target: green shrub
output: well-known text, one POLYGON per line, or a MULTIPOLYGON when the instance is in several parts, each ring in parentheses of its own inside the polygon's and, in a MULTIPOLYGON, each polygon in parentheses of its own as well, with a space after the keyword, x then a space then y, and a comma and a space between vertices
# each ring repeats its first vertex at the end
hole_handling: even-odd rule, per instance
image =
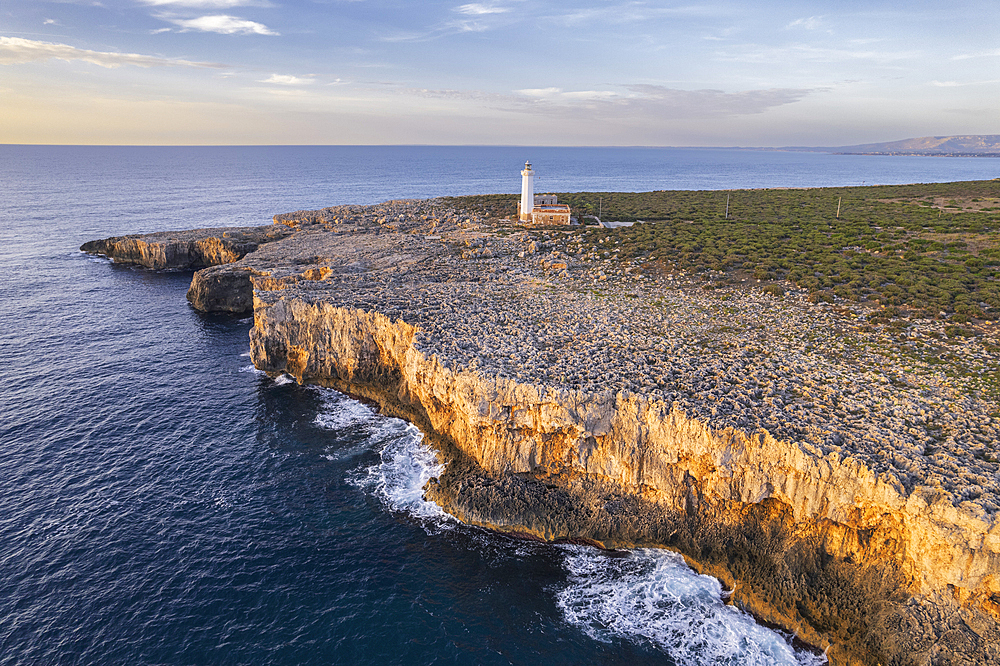
POLYGON ((969 338, 967 337, 972 337, 976 334, 970 330, 957 325, 950 325, 945 327, 945 333, 949 338, 962 337, 969 338))
POLYGON ((819 303, 823 302, 830 303, 834 302, 834 295, 826 291, 818 290, 810 293, 807 298, 810 303, 819 303))
MULTIPOLYGON (((996 214, 958 210, 942 217, 939 210, 915 204, 936 201, 965 201, 996 196, 996 182, 979 181, 936 184, 797 190, 697 191, 663 191, 639 193, 558 193, 560 201, 569 204, 578 216, 596 211, 601 204, 605 219, 646 220, 644 224, 614 230, 566 228, 567 237, 582 241, 581 251, 618 249, 618 259, 655 255, 664 265, 685 270, 711 268, 717 271, 745 270, 761 281, 785 280, 811 292, 822 291, 846 300, 873 301, 936 312, 960 312, 976 317, 977 308, 1000 309, 1000 244, 994 235, 980 235, 1000 227, 996 214), (831 217, 830 202, 843 198, 841 219, 831 217), (968 233, 976 233, 977 257, 967 250, 973 245, 968 233), (724 219, 727 195, 730 199, 730 219, 724 219)), ((494 217, 509 216, 516 208, 516 195, 487 195, 442 199, 442 204, 494 217)))

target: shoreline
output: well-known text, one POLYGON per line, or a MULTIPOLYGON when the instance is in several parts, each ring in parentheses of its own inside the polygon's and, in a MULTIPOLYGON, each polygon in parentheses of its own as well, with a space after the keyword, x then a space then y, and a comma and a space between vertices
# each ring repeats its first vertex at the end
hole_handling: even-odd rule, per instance
MULTIPOLYGON (((874 398, 827 393, 831 363, 818 352, 835 339, 795 338, 796 321, 821 332, 842 315, 826 305, 806 304, 799 294, 782 301, 756 294, 699 292, 642 268, 611 272, 547 247, 546 233, 494 227, 482 220, 426 202, 396 202, 275 216, 294 233, 262 244, 239 260, 197 272, 188 298, 201 310, 227 304, 240 289, 251 288, 255 317, 253 359, 258 368, 364 395, 419 426, 449 461, 445 474, 427 490, 468 522, 524 530, 548 540, 565 535, 606 543, 661 545, 683 553, 732 588, 737 602, 829 649, 831 663, 862 663, 877 654, 935 656, 944 648, 970 659, 974 653, 947 647, 965 630, 924 611, 951 608, 995 636, 998 549, 997 492, 975 480, 997 478, 996 462, 974 459, 975 478, 944 478, 967 461, 968 443, 952 435, 937 452, 925 453, 933 429, 898 437, 891 426, 870 431, 872 419, 909 421, 901 395, 935 416, 942 405, 961 404, 965 414, 979 414, 979 404, 918 366, 901 379, 849 374, 838 382, 873 386, 874 398), (812 589, 783 605, 772 586, 812 571, 822 589, 889 608, 851 619, 835 606, 805 613, 798 606, 820 603, 812 589), (757 555, 775 581, 738 563, 741 548, 757 555), (924 628, 908 643, 885 623, 924 628), (855 420, 848 407, 887 400, 887 411, 859 411, 855 420), (886 590, 863 582, 873 576, 894 581, 886 590), (817 376, 815 383, 795 383, 788 373, 817 376), (645 356, 642 364, 614 372, 613 366, 645 356), (789 431, 786 420, 801 410, 803 423, 789 431), (753 385, 736 380, 767 367, 753 385), (769 548, 755 550, 754 535, 771 539, 769 548), (597 339, 618 345, 603 358, 597 339), (961 493, 977 484, 983 493, 971 500, 961 493), (740 358, 739 372, 722 369, 740 358), (673 336, 651 334, 654 324, 673 336), (982 546, 968 550, 976 533, 982 546)), ((944 409, 940 414, 961 434, 962 417, 944 409)), ((987 439, 998 425, 988 418, 987 439)))

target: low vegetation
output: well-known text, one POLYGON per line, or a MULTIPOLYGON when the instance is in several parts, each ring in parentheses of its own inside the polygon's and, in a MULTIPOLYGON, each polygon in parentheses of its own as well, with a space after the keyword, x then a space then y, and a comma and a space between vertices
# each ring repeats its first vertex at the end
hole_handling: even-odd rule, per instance
MULTIPOLYGON (((754 280, 766 287, 786 281, 809 291, 812 302, 857 301, 886 306, 892 316, 909 315, 927 317, 949 316, 956 325, 949 335, 962 336, 968 331, 960 325, 979 319, 1000 319, 1000 180, 933 184, 840 188, 711 191, 660 191, 640 193, 559 193, 559 200, 570 205, 577 216, 601 213, 603 221, 636 221, 628 228, 573 227, 560 244, 567 253, 594 259, 640 260, 654 268, 700 274, 710 284, 754 280)), ((512 194, 452 198, 448 203, 498 218, 511 216, 516 206, 512 194)), ((780 297, 779 287, 768 291, 780 297)))

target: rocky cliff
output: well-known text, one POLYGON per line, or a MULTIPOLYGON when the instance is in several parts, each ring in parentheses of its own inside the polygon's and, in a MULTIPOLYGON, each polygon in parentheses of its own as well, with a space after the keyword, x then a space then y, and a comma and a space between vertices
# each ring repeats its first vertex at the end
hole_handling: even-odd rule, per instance
POLYGON ((378 401, 388 411, 418 423, 450 460, 446 473, 428 488, 429 496, 463 521, 551 540, 585 540, 606 546, 657 545, 678 549, 701 571, 717 576, 734 591, 734 600, 767 621, 789 628, 806 640, 828 649, 833 664, 999 663, 1000 635, 996 622, 1000 589, 1000 531, 995 521, 970 506, 956 506, 932 487, 907 488, 855 460, 823 455, 810 445, 777 440, 763 432, 717 431, 660 401, 625 392, 596 394, 556 390, 448 368, 417 349, 415 327, 374 313, 270 293, 255 300, 255 326, 251 334, 252 357, 258 368, 337 388, 378 401))
MULTIPOLYGON (((1000 664, 1000 467, 992 453, 998 434, 997 405, 959 390, 937 370, 892 369, 892 334, 851 329, 845 317, 790 294, 781 303, 753 291, 706 294, 678 276, 645 275, 627 266, 620 276, 545 249, 544 234, 503 233, 427 203, 394 202, 378 207, 345 207, 293 214, 273 225, 284 234, 233 263, 196 272, 188 297, 198 309, 255 310, 250 349, 257 368, 333 387, 370 400, 419 426, 447 462, 446 471, 426 488, 428 496, 465 522, 548 540, 569 540, 609 547, 641 545, 670 547, 733 590, 733 602, 825 649, 833 664, 1000 664)), ((966 358, 994 362, 984 337, 966 342, 966 358)), ((926 344, 934 344, 935 323, 928 321, 926 344)))
POLYGON ((229 265, 260 249, 263 245, 279 241, 292 235, 292 231, 284 226, 274 225, 261 227, 208 229, 123 236, 87 242, 80 249, 84 252, 106 256, 117 263, 132 264, 155 270, 172 269, 176 270, 203 269, 195 273, 187 298, 197 310, 208 312, 249 312, 252 308, 251 270, 229 265), (210 267, 225 266, 221 271, 210 267))
POLYGON ((199 229, 187 231, 122 236, 88 242, 81 246, 81 251, 105 256, 117 262, 139 265, 153 270, 201 268, 231 263, 256 250, 263 244, 283 238, 291 234, 288 229, 277 225, 265 227, 199 229))

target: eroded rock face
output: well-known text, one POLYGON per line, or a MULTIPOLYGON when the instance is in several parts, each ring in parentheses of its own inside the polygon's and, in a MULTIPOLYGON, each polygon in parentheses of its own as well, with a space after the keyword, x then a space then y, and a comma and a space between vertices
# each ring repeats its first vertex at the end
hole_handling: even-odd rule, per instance
POLYGON ((223 270, 218 267, 208 268, 195 272, 186 297, 194 308, 203 312, 223 312, 242 313, 251 311, 253 306, 251 275, 250 269, 225 266, 223 270))
POLYGON ((231 263, 258 249, 263 244, 288 236, 291 232, 285 227, 274 225, 262 227, 210 229, 123 236, 87 242, 80 249, 85 252, 103 255, 117 262, 133 264, 156 270, 201 268, 231 263))
POLYGON ((446 473, 428 488, 428 495, 462 520, 498 529, 532 534, 547 540, 584 539, 608 546, 659 545, 680 550, 696 567, 734 588, 734 599, 762 618, 796 631, 802 638, 828 649, 833 663, 1000 663, 997 596, 1000 565, 1000 529, 984 515, 946 500, 932 488, 903 489, 892 477, 876 475, 857 460, 818 455, 809 446, 730 430, 716 431, 661 402, 623 391, 614 394, 556 390, 446 368, 415 346, 415 327, 377 314, 267 291, 255 298, 255 326, 250 337, 255 366, 272 373, 287 372, 301 381, 330 385, 380 401, 386 410, 412 420, 431 436, 450 460, 446 473))

